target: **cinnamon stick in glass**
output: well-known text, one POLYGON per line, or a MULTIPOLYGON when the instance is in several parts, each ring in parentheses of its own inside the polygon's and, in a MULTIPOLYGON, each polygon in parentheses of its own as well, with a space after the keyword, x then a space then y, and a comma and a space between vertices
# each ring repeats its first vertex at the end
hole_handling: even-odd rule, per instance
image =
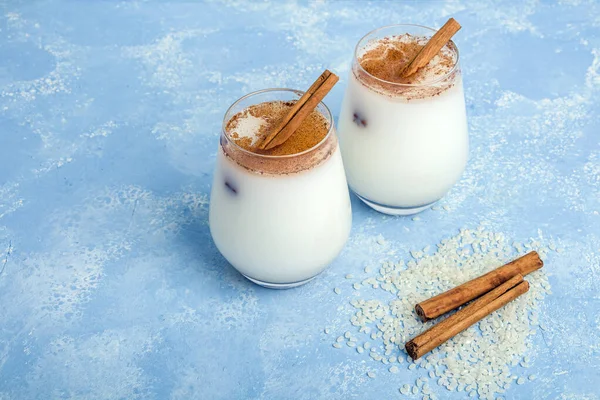
POLYGON ((533 251, 509 263, 490 272, 420 303, 415 306, 415 310, 420 317, 424 321, 435 318, 468 302, 488 292, 518 274, 524 276, 543 267, 543 262, 536 251, 533 251))
POLYGON ((500 308, 529 290, 529 283, 523 280, 523 275, 517 274, 507 281, 446 319, 406 343, 405 348, 409 355, 416 360, 436 347, 440 345, 500 308))
POLYGON ((415 73, 422 67, 428 64, 431 59, 441 50, 457 31, 461 29, 461 25, 453 18, 450 18, 429 40, 410 62, 406 65, 400 73, 400 76, 405 78, 415 73))
POLYGON ((338 81, 338 76, 326 69, 297 102, 293 105, 288 113, 284 118, 257 146, 258 149, 267 150, 282 144, 296 131, 304 120, 317 106, 338 81))

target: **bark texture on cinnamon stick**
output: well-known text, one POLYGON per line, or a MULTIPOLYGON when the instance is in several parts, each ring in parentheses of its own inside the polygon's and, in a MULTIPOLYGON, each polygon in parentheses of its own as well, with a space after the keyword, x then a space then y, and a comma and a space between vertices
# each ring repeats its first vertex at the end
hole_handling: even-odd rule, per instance
POLYGON ((420 303, 415 306, 415 310, 420 317, 424 321, 435 318, 468 302, 478 297, 510 279, 512 277, 518 274, 525 276, 534 271, 542 268, 543 262, 540 258, 537 252, 533 251, 509 263, 490 272, 420 303))
POLYGON ((338 81, 338 76, 326 69, 319 77, 291 108, 289 113, 279 123, 257 146, 258 149, 265 150, 271 149, 284 143, 296 131, 303 121, 317 106, 338 81))
POLYGON ((523 280, 522 274, 518 274, 483 296, 431 328, 406 343, 405 348, 409 355, 416 360, 436 347, 440 345, 456 335, 529 290, 529 283, 523 280))
POLYGON ((450 18, 430 39, 425 45, 405 67, 400 71, 400 76, 405 78, 413 74, 418 71, 418 69, 428 64, 431 60, 444 46, 461 27, 461 26, 454 18, 450 18))

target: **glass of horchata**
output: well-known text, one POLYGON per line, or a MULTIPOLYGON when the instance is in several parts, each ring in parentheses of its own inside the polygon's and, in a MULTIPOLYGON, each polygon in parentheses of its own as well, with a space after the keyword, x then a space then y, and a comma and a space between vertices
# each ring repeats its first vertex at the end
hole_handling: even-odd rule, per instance
POLYGON ((268 89, 249 94, 236 101, 225 114, 217 157, 210 202, 209 220, 211 233, 217 248, 230 264, 252 282, 271 288, 288 288, 304 284, 324 270, 341 251, 349 235, 351 224, 351 208, 341 155, 331 113, 323 103, 319 104, 285 143, 270 150, 257 150, 255 145, 288 111, 303 93, 289 89, 268 89))
POLYGON ((427 65, 405 79, 398 73, 414 54, 425 44, 436 30, 414 25, 395 25, 376 29, 362 38, 356 47, 349 79, 338 124, 341 148, 349 186, 360 199, 375 210, 392 215, 408 215, 422 211, 443 197, 458 180, 466 167, 469 146, 466 113, 458 50, 452 41, 448 42, 427 65))

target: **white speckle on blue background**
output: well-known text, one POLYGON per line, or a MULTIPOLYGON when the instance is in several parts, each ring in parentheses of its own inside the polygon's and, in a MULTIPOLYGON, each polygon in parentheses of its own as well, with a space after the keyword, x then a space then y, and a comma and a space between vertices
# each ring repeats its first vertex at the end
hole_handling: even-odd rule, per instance
MULTIPOLYGON (((3 307, 0 313, 0 398, 212 398, 299 399, 373 397, 387 398, 414 389, 402 383, 416 381, 414 364, 393 374, 380 362, 367 372, 364 355, 346 345, 337 350, 321 335, 323 325, 335 332, 346 328, 352 307, 339 287, 348 275, 366 279, 385 259, 408 259, 408 250, 429 247, 464 227, 483 226, 519 242, 542 237, 557 249, 544 260, 554 295, 547 296, 537 318, 544 327, 536 333, 527 378, 503 396, 516 399, 597 398, 593 372, 600 369, 597 295, 600 291, 600 144, 598 140, 600 92, 600 6, 592 2, 542 3, 531 1, 501 6, 489 1, 423 2, 297 2, 224 0, 208 2, 61 2, 8 3, 0 15, 0 287, 3 307), (470 161, 462 179, 440 204, 414 218, 384 218, 353 199, 353 233, 342 255, 319 278, 298 289, 276 292, 253 286, 228 265, 211 241, 207 220, 211 176, 224 112, 238 98, 251 91, 271 87, 305 88, 327 67, 340 74, 340 82, 324 100, 337 117, 356 41, 375 27, 401 22, 439 26, 452 15, 464 26, 456 36, 461 55, 471 139, 470 161)), ((431 393, 449 398, 463 398, 432 383, 431 393)))

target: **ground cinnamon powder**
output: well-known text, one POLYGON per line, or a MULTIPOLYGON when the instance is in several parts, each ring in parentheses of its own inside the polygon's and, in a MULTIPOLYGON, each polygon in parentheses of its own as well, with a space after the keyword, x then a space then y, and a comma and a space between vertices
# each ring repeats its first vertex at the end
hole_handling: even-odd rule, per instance
POLYGON ((334 132, 328 135, 330 128, 330 123, 322 113, 316 109, 306 118, 288 140, 279 146, 269 150, 260 150, 255 147, 286 115, 294 103, 293 101, 273 101, 253 105, 234 115, 225 126, 226 135, 221 137, 221 147, 225 155, 242 167, 250 171, 261 174, 278 175, 295 173, 311 169, 321 164, 331 156, 337 148, 337 138, 334 132))
POLYGON ((254 145, 265 137, 289 112, 293 102, 274 101, 253 105, 232 117, 226 126, 229 137, 239 146, 247 150, 260 154, 276 156, 298 154, 315 146, 323 140, 329 131, 329 123, 321 113, 315 109, 301 124, 288 140, 279 146, 269 150, 261 150, 255 149, 254 145), (253 132, 241 132, 241 126, 245 118, 249 117, 260 118, 264 122, 256 127, 259 128, 253 132))
POLYGON ((363 70, 354 68, 355 76, 366 85, 375 88, 380 92, 393 96, 400 95, 408 99, 423 98, 436 95, 452 86, 455 80, 461 73, 457 69, 451 74, 458 58, 456 47, 450 40, 431 61, 415 73, 407 77, 401 77, 400 73, 408 62, 416 55, 427 42, 429 38, 424 36, 415 36, 407 34, 381 38, 369 43, 358 55, 358 62, 363 70), (436 82, 445 75, 450 75, 441 82, 436 82), (395 85, 397 84, 416 85, 411 87, 395 85), (436 83, 429 85, 430 82, 436 83))

